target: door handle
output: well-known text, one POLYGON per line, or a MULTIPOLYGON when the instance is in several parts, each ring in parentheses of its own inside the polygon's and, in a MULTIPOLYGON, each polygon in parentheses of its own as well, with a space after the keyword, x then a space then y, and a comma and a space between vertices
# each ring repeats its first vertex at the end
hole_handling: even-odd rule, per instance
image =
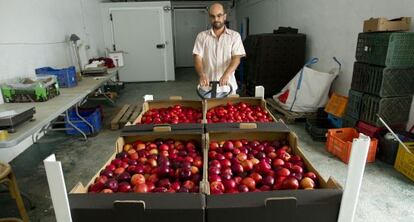
POLYGON ((157 43, 156 48, 161 49, 165 48, 166 44, 162 43, 164 44, 158 44, 157 43))

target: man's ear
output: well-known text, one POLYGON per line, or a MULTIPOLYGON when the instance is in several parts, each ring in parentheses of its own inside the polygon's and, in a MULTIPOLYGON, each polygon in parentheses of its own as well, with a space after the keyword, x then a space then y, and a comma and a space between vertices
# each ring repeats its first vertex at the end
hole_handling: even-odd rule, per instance
POLYGON ((227 13, 225 13, 224 16, 224 21, 227 21, 227 13))

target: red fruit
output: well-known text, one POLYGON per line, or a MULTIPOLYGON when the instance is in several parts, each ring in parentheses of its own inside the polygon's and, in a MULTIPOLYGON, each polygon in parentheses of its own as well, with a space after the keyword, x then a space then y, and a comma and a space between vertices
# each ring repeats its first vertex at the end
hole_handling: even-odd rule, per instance
POLYGON ((106 166, 105 169, 110 171, 114 171, 116 168, 114 164, 110 164, 106 166))
POLYGON ((118 183, 119 182, 123 182, 121 181, 129 182, 131 179, 131 177, 129 173, 128 172, 124 172, 120 174, 117 176, 118 183))
POLYGON ((111 189, 113 192, 117 192, 118 190, 118 183, 115 179, 111 178, 105 183, 105 188, 111 189))
POLYGON ((244 169, 242 165, 237 163, 235 165, 234 163, 231 167, 233 174, 237 174, 236 175, 240 174, 244 172, 244 169))
POLYGON ((263 184, 268 186, 271 187, 272 187, 275 181, 274 177, 272 176, 265 176, 262 181, 263 184))
POLYGON ((118 192, 126 192, 124 193, 128 192, 131 192, 131 185, 127 182, 121 182, 120 184, 119 182, 118 188, 118 192))
POLYGON ((268 163, 264 160, 260 160, 259 164, 258 162, 259 171, 263 173, 265 173, 271 170, 271 167, 269 163, 268 163))
MULTIPOLYGON (((154 184, 159 181, 159 179, 157 175, 155 174, 153 174, 149 176, 146 180, 148 182, 154 183, 154 184)), ((145 177, 144 178, 145 180, 145 177)), ((132 182, 132 179, 131 180, 132 182)))
POLYGON ((233 142, 235 148, 239 148, 243 147, 243 145, 241 141, 237 140, 233 142))
POLYGON ((279 167, 283 167, 285 163, 282 159, 278 158, 276 159, 274 159, 272 163, 272 165, 274 169, 278 169, 279 167))
POLYGON ((293 164, 289 162, 285 162, 284 167, 285 168, 290 169, 288 170, 292 169, 293 165, 293 164))
POLYGON ((152 192, 157 193, 165 193, 169 190, 167 188, 163 187, 157 187, 153 189, 152 192))
POLYGON ((282 168, 277 171, 276 172, 277 176, 280 177, 286 177, 290 175, 290 171, 289 170, 285 168, 282 168))
POLYGON ((198 168, 200 168, 198 169, 202 168, 203 164, 202 159, 201 157, 198 157, 194 158, 194 160, 193 165, 198 168))
POLYGON ((241 183, 242 179, 242 177, 238 176, 237 176, 233 178, 237 185, 239 185, 241 183))
POLYGON ((209 170, 209 175, 219 175, 220 173, 220 169, 216 167, 210 167, 209 170))
POLYGON ((147 187, 147 192, 151 192, 154 188, 155 190, 155 186, 154 183, 150 182, 148 182, 146 183, 147 187))
POLYGON ((189 180, 185 181, 182 183, 182 186, 190 190, 192 190, 193 189, 195 185, 193 181, 189 180))
POLYGON ((250 160, 243 160, 245 161, 241 162, 241 164, 243 167, 244 171, 249 171, 253 169, 253 162, 250 160))
POLYGON ((237 159, 241 162, 247 160, 247 155, 246 154, 241 152, 241 154, 240 152, 237 156, 237 159))
POLYGON ((226 159, 232 159, 233 157, 233 153, 231 152, 226 152, 224 155, 226 159))
POLYGON ((285 189, 298 189, 299 187, 299 183, 297 179, 293 177, 289 177, 283 181, 282 184, 282 188, 285 189))
POLYGON ((215 150, 219 148, 219 144, 216 142, 210 142, 210 147, 209 145, 210 150, 215 150))
POLYGON ((228 179, 230 180, 225 180, 222 182, 225 188, 225 191, 229 192, 230 191, 235 189, 236 187, 236 182, 232 179, 228 179))
POLYGON ((286 163, 287 162, 289 161, 291 157, 289 153, 285 152, 287 153, 285 153, 281 155, 279 155, 279 158, 283 159, 286 163))
POLYGON ((176 190, 174 191, 179 191, 179 190, 181 187, 181 183, 179 182, 175 182, 171 184, 171 189, 176 190))
POLYGON ((146 180, 145 179, 144 175, 140 174, 134 174, 131 178, 131 184, 135 186, 137 186, 137 185, 145 183, 146 180))
POLYGON ((264 186, 260 187, 260 191, 270 191, 272 189, 271 186, 266 185, 262 185, 264 186))
POLYGON ((220 161, 225 159, 225 156, 223 154, 217 153, 215 157, 215 159, 220 161))
POLYGON ((250 174, 250 177, 255 180, 256 184, 258 184, 262 182, 262 177, 259 173, 253 172, 255 173, 250 174))
POLYGON ((247 192, 249 192, 249 189, 246 185, 242 184, 238 186, 238 191, 242 193, 247 192))
POLYGON ((291 170, 292 172, 302 174, 303 172, 303 168, 297 165, 294 165, 291 170))
POLYGON ((223 180, 227 180, 232 178, 233 175, 231 169, 229 168, 228 167, 229 171, 222 171, 220 175, 220 176, 223 180))
POLYGON ((157 167, 157 161, 154 159, 148 159, 146 163, 147 164, 151 167, 157 167))
POLYGON ((112 193, 114 192, 110 189, 106 189, 108 188, 104 189, 100 192, 103 193, 112 193))
POLYGON ((171 187, 171 183, 169 179, 168 178, 164 178, 164 179, 159 180, 158 185, 158 187, 163 187, 167 189, 169 189, 171 187))
POLYGON ((222 178, 218 175, 209 175, 208 178, 209 182, 220 181, 222 181, 222 178))
POLYGON ((230 141, 226 141, 223 145, 223 149, 227 151, 232 151, 234 148, 234 144, 230 141))
POLYGON ((225 159, 221 161, 220 160, 220 165, 224 168, 232 167, 231 166, 231 161, 229 159, 225 159))
POLYGON ((105 184, 108 179, 108 177, 104 175, 101 175, 97 177, 95 181, 95 183, 98 183, 105 184))
POLYGON ((89 187, 88 192, 90 192, 97 193, 102 191, 104 189, 105 185, 104 183, 98 182, 93 184, 89 187))
POLYGON ((124 171, 125 173, 125 168, 119 167, 116 169, 115 169, 114 173, 115 175, 119 175, 123 173, 124 171))
POLYGON ((311 178, 314 182, 317 182, 317 177, 315 173, 311 172, 306 172, 308 173, 303 174, 303 177, 307 177, 311 178))
POLYGON ((256 187, 256 185, 255 180, 249 177, 247 177, 243 179, 241 183, 247 186, 250 190, 254 190, 256 187))
POLYGON ((237 148, 232 151, 234 155, 239 155, 237 154, 241 153, 240 149, 237 148))
MULTIPOLYGON (((221 167, 221 161, 215 160, 213 160, 209 162, 209 167, 214 167, 220 169, 221 167)), ((222 161, 224 161, 223 159, 222 161)))
POLYGON ((314 189, 315 185, 315 184, 314 180, 308 177, 304 177, 300 182, 300 187, 304 189, 314 189))

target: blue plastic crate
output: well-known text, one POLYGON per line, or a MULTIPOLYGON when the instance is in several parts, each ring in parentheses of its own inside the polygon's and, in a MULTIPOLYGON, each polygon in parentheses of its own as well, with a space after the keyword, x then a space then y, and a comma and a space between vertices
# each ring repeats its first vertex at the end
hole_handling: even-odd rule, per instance
POLYGON ((69 66, 71 67, 60 69, 56 69, 49 67, 44 67, 36 69, 35 71, 37 75, 53 75, 57 76, 59 87, 64 88, 69 88, 77 86, 77 81, 76 70, 74 66, 69 66))
MULTIPOLYGON (((94 127, 94 133, 96 133, 100 131, 102 127, 101 116, 100 110, 98 109, 97 109, 93 111, 81 111, 79 112, 80 116, 81 116, 94 127)), ((69 111, 69 119, 73 122, 72 123, 86 134, 88 135, 92 134, 91 129, 86 123, 82 122, 82 120, 77 116, 75 111, 73 110, 74 111, 69 111)), ((66 133, 70 135, 76 135, 81 134, 69 124, 67 123, 67 119, 68 117, 65 117, 65 127, 67 128, 66 133)))
POLYGON ((343 119, 339 117, 337 117, 331 114, 328 114, 328 120, 331 124, 333 126, 336 128, 342 128, 343 124, 343 119))

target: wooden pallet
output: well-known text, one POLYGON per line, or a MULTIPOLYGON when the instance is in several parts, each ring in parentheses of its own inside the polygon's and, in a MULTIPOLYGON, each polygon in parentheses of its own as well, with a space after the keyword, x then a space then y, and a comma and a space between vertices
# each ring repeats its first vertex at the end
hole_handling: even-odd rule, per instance
POLYGON ((287 123, 294 123, 296 120, 300 119, 313 118, 317 116, 317 113, 315 112, 295 112, 287 110, 286 110, 283 108, 276 102, 271 98, 266 99, 266 101, 269 109, 270 107, 271 109, 271 111, 275 111, 276 112, 275 115, 282 118, 287 123))
POLYGON ((124 127, 126 123, 130 122, 132 123, 137 118, 141 111, 141 106, 139 105, 125 104, 121 109, 115 116, 112 120, 111 123, 111 128, 112 130, 116 130, 120 129, 124 127))

